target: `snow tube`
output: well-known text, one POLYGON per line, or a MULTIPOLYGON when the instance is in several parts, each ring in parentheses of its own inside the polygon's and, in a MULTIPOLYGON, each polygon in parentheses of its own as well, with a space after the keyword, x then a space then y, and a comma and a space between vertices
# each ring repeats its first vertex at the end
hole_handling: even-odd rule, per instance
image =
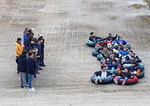
MULTIPOLYGON (((142 63, 137 63, 139 64, 138 67, 142 72, 144 69, 144 64, 142 63)), ((131 64, 123 64, 124 69, 125 68, 127 68, 133 65, 131 64)))
POLYGON ((118 70, 117 69, 113 71, 113 73, 110 71, 112 70, 107 70, 107 71, 113 74, 118 74, 118 70))
POLYGON ((133 65, 131 64, 123 64, 124 69, 125 68, 127 68, 133 65))
POLYGON ((144 72, 140 72, 140 74, 136 76, 139 78, 143 78, 145 73, 144 72))
POLYGON ((86 41, 86 45, 92 47, 96 46, 95 45, 95 43, 94 42, 89 40, 88 38, 86 41))
POLYGON ((131 49, 131 45, 130 44, 126 44, 128 45, 123 46, 129 49, 131 49))
POLYGON ((92 53, 92 55, 96 57, 96 56, 100 53, 95 50, 93 50, 92 53))
POLYGON ((102 60, 103 58, 102 54, 98 54, 97 57, 97 58, 100 62, 101 58, 102 60))
POLYGON ((140 68, 144 70, 144 64, 142 62, 137 64, 141 65, 140 66, 140 68))
MULTIPOLYGON (((98 80, 98 84, 108 84, 113 82, 114 77, 112 77, 111 75, 107 77, 103 80, 101 81, 103 82, 99 82, 98 80)), ((94 76, 91 77, 91 82, 95 83, 96 77, 94 76)))
MULTIPOLYGON (((130 85, 138 83, 138 78, 139 77, 135 76, 131 79, 130 77, 126 82, 125 85, 130 85)), ((124 79, 120 79, 118 82, 118 84, 122 84, 123 80, 124 79)), ((114 80, 115 79, 116 79, 120 76, 115 76, 114 80)))
POLYGON ((96 50, 100 48, 102 46, 98 45, 95 45, 95 48, 96 50))

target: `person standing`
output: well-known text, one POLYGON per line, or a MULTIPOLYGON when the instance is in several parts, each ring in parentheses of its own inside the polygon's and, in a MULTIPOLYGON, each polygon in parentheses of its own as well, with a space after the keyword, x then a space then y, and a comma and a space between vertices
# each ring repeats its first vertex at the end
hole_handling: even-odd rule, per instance
POLYGON ((21 38, 17 38, 17 40, 15 44, 15 46, 16 54, 15 52, 16 57, 19 57, 22 53, 23 49, 21 44, 22 40, 21 38))
POLYGON ((28 90, 31 91, 35 91, 35 90, 32 86, 32 81, 35 75, 35 68, 36 70, 35 61, 33 59, 33 54, 34 53, 30 52, 28 54, 29 57, 27 62, 27 66, 28 80, 28 90))
POLYGON ((41 45, 41 53, 42 57, 40 62, 40 66, 45 67, 46 65, 44 63, 44 50, 45 44, 44 46, 45 38, 44 40, 43 36, 39 35, 39 38, 37 38, 42 40, 42 41, 40 45, 41 45))
POLYGON ((25 29, 23 33, 23 43, 26 48, 27 46, 28 34, 29 34, 28 30, 30 29, 26 28, 25 29))
POLYGON ((27 55, 28 51, 24 49, 22 54, 17 58, 17 62, 18 64, 17 69, 19 73, 20 83, 20 87, 23 88, 27 87, 27 76, 26 78, 27 72, 27 55))
POLYGON ((39 39, 38 37, 37 43, 36 41, 35 45, 33 45, 33 48, 37 48, 38 49, 38 53, 36 54, 40 57, 36 60, 36 74, 40 74, 39 70, 43 70, 44 69, 40 68, 40 62, 42 58, 41 47, 42 39, 39 39))
MULTIPOLYGON (((22 40, 21 38, 17 38, 17 40, 15 44, 15 51, 16 61, 16 63, 18 58, 22 53, 23 49, 21 44, 22 40)), ((18 74, 19 74, 18 70, 17 73, 18 74)))

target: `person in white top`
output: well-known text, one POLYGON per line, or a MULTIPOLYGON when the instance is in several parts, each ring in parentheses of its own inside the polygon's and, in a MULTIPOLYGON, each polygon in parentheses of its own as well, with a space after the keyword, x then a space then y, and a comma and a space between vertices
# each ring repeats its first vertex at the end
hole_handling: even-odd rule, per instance
POLYGON ((106 70, 106 66, 102 66, 100 71, 95 72, 93 76, 92 75, 92 80, 94 80, 95 84, 101 83, 105 83, 106 81, 106 84, 108 80, 108 82, 112 80, 114 79, 112 78, 116 75, 111 73, 107 71, 106 70), (99 82, 98 83, 98 81, 99 81, 99 82))

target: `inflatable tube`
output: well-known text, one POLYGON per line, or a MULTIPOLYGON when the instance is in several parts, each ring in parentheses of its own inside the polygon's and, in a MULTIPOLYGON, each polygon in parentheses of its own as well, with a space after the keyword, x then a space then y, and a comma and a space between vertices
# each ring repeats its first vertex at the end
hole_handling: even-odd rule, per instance
POLYGON ((100 62, 101 58, 102 60, 103 58, 102 54, 98 54, 97 57, 97 58, 100 62))
POLYGON ((131 64, 123 64, 124 69, 125 68, 128 68, 133 65, 131 64))
POLYGON ((88 38, 86 41, 86 45, 90 47, 94 47, 95 45, 95 43, 94 42, 89 40, 88 38))
POLYGON ((126 44, 128 45, 123 46, 129 49, 131 49, 131 45, 130 44, 126 44))
POLYGON ((102 46, 98 45, 95 45, 95 48, 96 50, 100 48, 102 46))
POLYGON ((92 53, 92 55, 96 57, 96 56, 100 53, 95 50, 93 50, 92 53))
MULTIPOLYGON (((142 63, 137 63, 139 64, 138 67, 142 72, 144 69, 144 64, 142 63)), ((124 68, 128 68, 133 65, 131 64, 123 64, 123 65, 124 68)))
POLYGON ((136 76, 139 78, 143 78, 145 73, 143 72, 142 72, 138 75, 136 76))
POLYGON ((137 64, 141 65, 140 66, 140 68, 144 70, 144 64, 142 62, 137 64))
POLYGON ((113 74, 118 74, 118 70, 117 69, 113 71, 113 73, 110 71, 112 70, 107 70, 107 71, 113 74))
MULTIPOLYGON (((131 79, 131 78, 127 80, 125 85, 130 85, 138 83, 138 77, 134 76, 135 77, 131 79)), ((124 79, 120 79, 118 82, 118 84, 122 84, 123 80, 124 79)), ((115 79, 116 79, 120 76, 115 76, 114 80, 115 79)))
MULTIPOLYGON (((108 84, 113 82, 114 77, 112 77, 111 75, 107 77, 103 80, 101 81, 103 82, 99 82, 98 80, 98 84, 108 84)), ((96 77, 94 76, 91 77, 91 82, 95 83, 96 77)))

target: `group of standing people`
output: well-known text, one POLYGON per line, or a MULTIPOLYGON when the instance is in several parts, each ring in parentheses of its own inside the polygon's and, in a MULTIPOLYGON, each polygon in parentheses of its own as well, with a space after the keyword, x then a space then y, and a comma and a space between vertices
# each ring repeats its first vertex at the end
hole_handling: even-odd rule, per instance
POLYGON ((15 43, 16 56, 17 70, 18 75, 19 73, 19 77, 20 87, 23 88, 28 88, 29 91, 35 91, 35 90, 32 86, 32 80, 33 78, 37 78, 37 75, 35 74, 40 74, 39 70, 44 70, 41 67, 47 66, 44 63, 44 40, 43 36, 39 35, 38 35, 37 39, 36 37, 34 37, 33 29, 31 29, 25 28, 24 33, 23 31, 23 36, 22 38, 17 38, 17 41, 15 43), (23 38, 23 41, 22 39, 23 38))

